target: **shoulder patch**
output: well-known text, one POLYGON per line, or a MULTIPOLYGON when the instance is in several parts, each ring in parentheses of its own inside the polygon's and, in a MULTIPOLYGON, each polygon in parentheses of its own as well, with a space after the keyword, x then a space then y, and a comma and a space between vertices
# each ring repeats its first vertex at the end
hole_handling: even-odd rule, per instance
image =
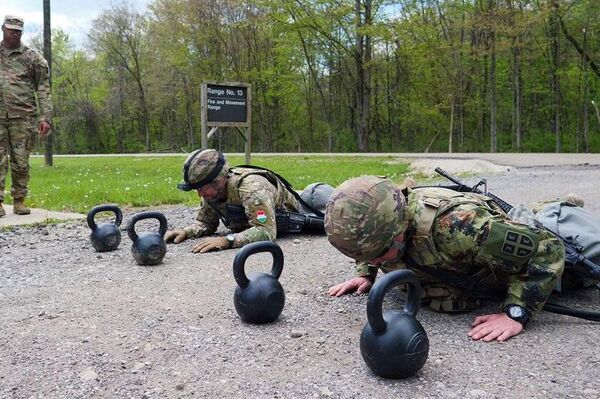
POLYGON ((532 255, 534 248, 533 240, 528 236, 516 231, 507 231, 502 245, 502 252, 511 255, 519 257, 528 257, 532 255))
POLYGON ((482 244, 482 252, 488 255, 494 256, 518 264, 524 264, 537 252, 539 241, 538 234, 525 226, 509 224, 494 220, 488 224, 488 236, 482 244))
POLYGON ((256 218, 258 222, 263 223, 264 223, 267 221, 267 217, 265 211, 263 210, 258 210, 256 214, 256 218))

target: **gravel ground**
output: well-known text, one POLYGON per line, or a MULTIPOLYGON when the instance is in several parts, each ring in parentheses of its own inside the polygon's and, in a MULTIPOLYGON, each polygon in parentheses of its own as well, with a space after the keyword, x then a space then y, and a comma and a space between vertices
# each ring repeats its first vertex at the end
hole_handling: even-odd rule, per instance
MULTIPOLYGON (((0 398, 53 398, 110 397, 157 398, 170 397, 318 398, 399 397, 432 398, 596 398, 600 397, 599 325, 587 321, 546 313, 537 314, 525 333, 502 344, 474 342, 467 337, 468 326, 476 314, 493 311, 497 303, 487 303, 477 312, 450 316, 421 308, 418 317, 430 339, 429 360, 415 377, 396 381, 376 378, 363 363, 357 342, 365 319, 366 296, 327 297, 326 288, 352 276, 353 263, 331 247, 323 236, 294 236, 278 240, 286 257, 281 282, 286 292, 286 306, 278 321, 270 325, 257 326, 241 323, 231 301, 235 287, 231 269, 235 251, 196 255, 189 252, 191 241, 169 246, 163 264, 152 267, 137 267, 130 253, 130 241, 125 233, 118 251, 96 254, 88 241, 89 230, 83 220, 53 225, 0 230, 0 398)), ((488 177, 490 189, 513 204, 528 203, 574 191, 585 197, 587 206, 600 216, 599 166, 512 168, 488 177)), ((600 310, 599 291, 589 289, 552 300, 571 306, 600 310)), ((196 212, 188 207, 162 208, 172 227, 188 225, 196 212)), ((270 257, 261 253, 248 259, 250 272, 270 269, 270 257)), ((402 295, 393 291, 386 299, 385 309, 402 306, 402 295)), ((137 230, 156 228, 146 223, 137 230)))

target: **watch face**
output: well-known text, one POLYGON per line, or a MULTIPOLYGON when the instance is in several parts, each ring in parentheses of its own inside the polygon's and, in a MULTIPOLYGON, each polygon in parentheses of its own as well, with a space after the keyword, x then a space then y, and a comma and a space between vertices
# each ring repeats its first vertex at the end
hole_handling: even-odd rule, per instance
POLYGON ((228 234, 226 237, 227 240, 231 242, 234 242, 235 238, 235 235, 233 234, 228 234))
POLYGON ((522 307, 518 306, 511 306, 509 309, 509 313, 511 317, 519 318, 523 316, 524 315, 524 311, 522 307))

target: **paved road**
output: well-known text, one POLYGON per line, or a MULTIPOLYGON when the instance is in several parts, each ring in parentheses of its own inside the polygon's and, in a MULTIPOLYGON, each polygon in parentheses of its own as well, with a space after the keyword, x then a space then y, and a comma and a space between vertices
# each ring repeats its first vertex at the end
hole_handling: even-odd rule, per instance
MULTIPOLYGON (((365 156, 376 157, 380 156, 391 157, 396 157, 410 159, 477 159, 486 160, 501 165, 508 165, 516 167, 546 166, 567 165, 600 165, 600 154, 566 154, 544 153, 468 153, 372 153, 365 154, 350 153, 286 153, 285 156, 365 156)), ((183 156, 187 154, 183 153, 142 153, 140 154, 90 154, 72 155, 66 154, 53 156, 58 158, 65 157, 103 157, 108 155, 119 157, 127 157, 131 156, 146 157, 175 156, 183 156)), ((256 152, 252 155, 261 156, 279 156, 283 154, 279 153, 260 153, 256 152)), ((244 153, 226 153, 229 155, 244 156, 244 153)), ((43 155, 33 155, 33 157, 43 157, 43 155)))
MULTIPOLYGON (((132 260, 127 234, 116 252, 97 254, 90 248, 86 223, 80 220, 64 224, 0 231, 0 398, 44 398, 132 397, 137 398, 399 398, 600 398, 599 324, 546 313, 537 314, 525 333, 503 344, 472 342, 466 334, 474 315, 495 310, 497 303, 487 303, 477 312, 447 316, 422 308, 417 316, 427 332, 431 344, 427 363, 415 377, 398 381, 383 380, 372 375, 361 359, 357 341, 365 319, 366 296, 327 297, 326 288, 353 275, 353 262, 333 249, 324 237, 293 236, 279 240, 286 258, 281 282, 286 292, 286 306, 279 320, 272 325, 254 326, 241 323, 231 301, 235 285, 231 270, 235 250, 199 255, 190 253, 191 241, 169 246, 164 263, 155 267, 140 267, 132 260)), ((490 188, 512 203, 528 203, 574 191, 586 198, 587 206, 600 215, 600 166, 596 163, 586 165, 582 155, 570 161, 576 166, 532 166, 530 162, 547 163, 539 159, 522 159, 523 164, 504 172, 487 176, 490 188)), ((590 289, 553 299, 563 304, 600 311, 600 296, 597 290, 590 289)), ((172 207, 163 210, 172 228, 189 224, 195 215, 191 208, 172 207)), ((269 269, 269 258, 259 255, 247 265, 252 272, 269 269)), ((391 293, 385 301, 385 309, 402 307, 402 295, 391 293)))

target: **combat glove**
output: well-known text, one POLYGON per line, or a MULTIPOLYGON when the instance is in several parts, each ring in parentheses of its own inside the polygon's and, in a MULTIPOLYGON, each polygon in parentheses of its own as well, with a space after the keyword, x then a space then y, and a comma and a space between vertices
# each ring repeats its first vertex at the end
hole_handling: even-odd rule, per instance
POLYGON ((168 243, 172 242, 176 244, 181 242, 188 238, 186 231, 181 229, 177 229, 175 230, 171 230, 166 232, 164 236, 164 240, 168 243))
POLYGON ((231 247, 229 242, 227 238, 219 236, 220 237, 206 237, 201 239, 192 249, 192 253, 204 253, 215 250, 220 250, 227 249, 231 247))

